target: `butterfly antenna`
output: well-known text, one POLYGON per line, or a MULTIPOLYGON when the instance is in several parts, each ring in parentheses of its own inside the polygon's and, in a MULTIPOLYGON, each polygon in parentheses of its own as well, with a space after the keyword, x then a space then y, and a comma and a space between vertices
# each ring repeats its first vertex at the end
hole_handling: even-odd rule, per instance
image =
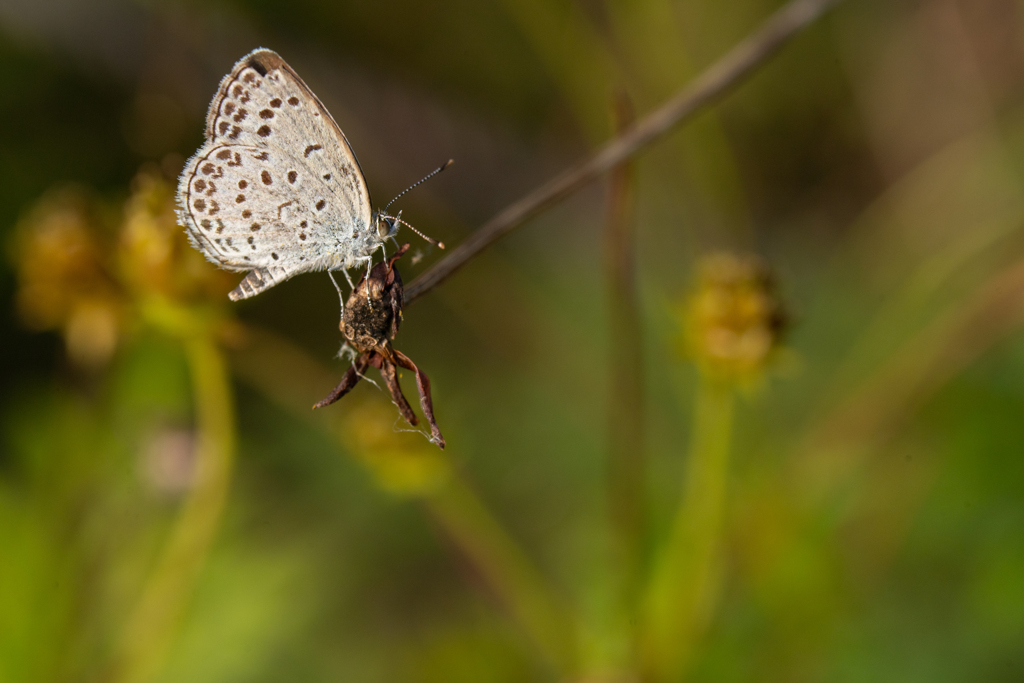
POLYGON ((386 213, 388 208, 399 198, 411 190, 444 170, 454 163, 454 159, 449 159, 446 163, 436 169, 415 183, 404 190, 396 196, 386 205, 382 211, 382 213, 386 213))
POLYGON ((407 227, 426 241, 442 249, 445 249, 445 244, 426 235, 404 220, 400 218, 401 212, 399 212, 399 216, 389 217, 407 227))

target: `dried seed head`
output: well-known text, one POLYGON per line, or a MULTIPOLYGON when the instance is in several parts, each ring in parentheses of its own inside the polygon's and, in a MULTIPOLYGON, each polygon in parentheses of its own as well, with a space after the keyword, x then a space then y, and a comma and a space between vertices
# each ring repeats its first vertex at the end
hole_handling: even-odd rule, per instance
POLYGON ((402 280, 394 264, 408 249, 409 245, 405 243, 391 259, 377 264, 372 268, 368 278, 364 277, 358 284, 346 303, 341 322, 340 328, 346 341, 361 353, 379 352, 386 357, 391 358, 390 342, 397 334, 400 322, 404 294, 402 280))
POLYGON ((410 247, 405 243, 389 261, 377 264, 358 284, 346 303, 340 327, 347 343, 360 353, 336 388, 313 408, 321 408, 334 403, 344 396, 356 385, 366 369, 371 365, 379 370, 395 404, 403 418, 411 425, 417 425, 419 420, 403 394, 397 376, 398 368, 404 368, 415 373, 421 408, 430 430, 429 440, 443 450, 446 444, 434 417, 429 378, 412 360, 391 346, 390 341, 397 335, 404 297, 401 278, 394 264, 410 247))

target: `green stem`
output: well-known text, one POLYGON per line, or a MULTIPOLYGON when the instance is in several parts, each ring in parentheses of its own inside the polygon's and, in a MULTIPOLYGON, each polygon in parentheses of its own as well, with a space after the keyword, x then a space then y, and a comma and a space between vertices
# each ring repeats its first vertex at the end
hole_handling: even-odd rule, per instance
POLYGON ((646 619, 642 645, 643 666, 646 680, 673 681, 680 678, 691 660, 697 644, 711 618, 717 597, 720 563, 720 544, 725 506, 734 402, 732 387, 702 374, 695 409, 693 439, 682 497, 668 541, 655 569, 646 598, 646 619))
POLYGON ((423 499, 428 512, 452 539, 550 662, 563 677, 577 672, 576 630, 573 617, 548 590, 544 579, 530 562, 522 550, 490 513, 476 494, 457 472, 453 472, 448 482, 423 499))
MULTIPOLYGON (((611 368, 608 422, 609 449, 608 456, 608 495, 615 556, 618 572, 618 617, 627 624, 633 620, 640 569, 641 545, 644 527, 644 494, 645 464, 643 434, 643 344, 635 272, 635 223, 633 219, 634 187, 632 164, 625 162, 612 169, 609 180, 607 219, 605 233, 605 275, 608 299, 610 362, 611 368)), ((625 131, 633 120, 631 105, 626 95, 622 92, 612 101, 617 132, 625 131)))
POLYGON ((233 396, 226 364, 208 326, 183 314, 172 316, 174 324, 165 326, 182 338, 193 384, 197 432, 194 482, 182 506, 160 558, 147 580, 139 600, 129 618, 110 680, 120 683, 150 681, 159 671, 176 634, 199 574, 221 522, 230 484, 235 447, 235 428, 233 396))

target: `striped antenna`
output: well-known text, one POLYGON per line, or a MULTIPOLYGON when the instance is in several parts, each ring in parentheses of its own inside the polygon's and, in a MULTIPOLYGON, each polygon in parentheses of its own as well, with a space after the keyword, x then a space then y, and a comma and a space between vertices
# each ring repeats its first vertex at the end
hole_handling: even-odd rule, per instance
MULTIPOLYGON (((436 169, 415 183, 404 190, 392 199, 384 208, 381 213, 386 213, 387 209, 399 198, 411 190, 447 168, 454 163, 454 159, 449 159, 446 163, 436 169)), ((414 230, 416 230, 407 224, 407 226, 414 230)))
MULTIPOLYGON (((401 213, 400 211, 398 216, 385 216, 400 223, 408 228, 425 240, 441 249, 445 249, 444 243, 434 239, 424 234, 400 217, 401 213)), ((443 170, 443 166, 438 170, 443 170)))

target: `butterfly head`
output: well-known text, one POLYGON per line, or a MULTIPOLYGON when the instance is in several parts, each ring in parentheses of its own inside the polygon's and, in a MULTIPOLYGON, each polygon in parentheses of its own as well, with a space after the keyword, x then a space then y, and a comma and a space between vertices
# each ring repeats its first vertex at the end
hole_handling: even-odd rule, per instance
POLYGON ((374 214, 372 223, 375 227, 377 238, 382 242, 386 241, 397 234, 401 220, 399 217, 394 217, 378 211, 374 214))

